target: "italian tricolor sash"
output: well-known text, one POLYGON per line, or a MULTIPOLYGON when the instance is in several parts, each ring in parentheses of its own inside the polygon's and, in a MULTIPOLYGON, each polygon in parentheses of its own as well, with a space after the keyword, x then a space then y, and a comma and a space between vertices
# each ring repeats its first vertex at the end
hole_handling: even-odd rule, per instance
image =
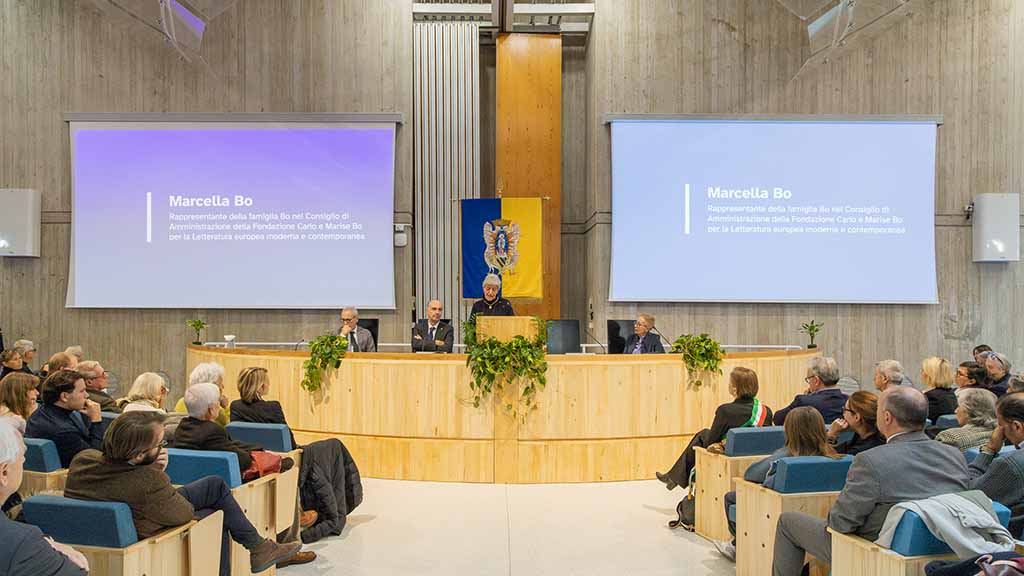
POLYGON ((754 398, 751 417, 747 422, 742 425, 742 427, 760 427, 765 425, 767 418, 767 410, 760 402, 757 398, 754 398))

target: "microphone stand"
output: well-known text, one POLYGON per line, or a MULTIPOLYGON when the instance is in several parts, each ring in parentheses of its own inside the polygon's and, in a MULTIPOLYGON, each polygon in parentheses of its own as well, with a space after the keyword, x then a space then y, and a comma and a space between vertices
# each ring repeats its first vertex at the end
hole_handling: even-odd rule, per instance
POLYGON ((595 337, 591 333, 587 328, 584 328, 584 333, 592 339, 596 343, 600 346, 604 354, 608 354, 607 349, 604 344, 595 337))

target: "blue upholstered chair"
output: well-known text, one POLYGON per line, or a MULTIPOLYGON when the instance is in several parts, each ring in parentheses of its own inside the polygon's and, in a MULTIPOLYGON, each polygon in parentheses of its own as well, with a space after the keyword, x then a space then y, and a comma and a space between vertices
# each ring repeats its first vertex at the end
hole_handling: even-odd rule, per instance
POLYGON ((947 414, 942 416, 941 416, 936 419, 935 426, 943 430, 951 428, 958 427, 959 423, 955 414, 947 414))
POLYGON ((116 418, 121 414, 109 412, 101 412, 101 416, 104 426, 108 426, 116 418))
POLYGON ((168 463, 166 471, 173 484, 180 485, 189 483, 207 476, 218 476, 224 479, 230 488, 236 488, 242 484, 240 468, 237 455, 232 452, 191 450, 170 448, 168 452, 168 463))
POLYGON ((226 426, 226 430, 233 440, 259 445, 265 450, 276 452, 288 452, 293 449, 289 427, 284 424, 233 422, 226 426))
POLYGON ((838 459, 834 459, 822 456, 789 457, 780 459, 777 465, 774 483, 772 489, 780 493, 786 494, 841 491, 844 487, 848 471, 854 458, 848 455, 838 459))
POLYGON ((59 542, 72 545, 97 546, 112 548, 123 548, 136 543, 138 539, 129 506, 122 502, 98 502, 72 499, 53 495, 37 494, 26 499, 23 506, 26 521, 36 526, 59 542))
POLYGON ((786 443, 783 426, 772 426, 770 427, 757 427, 733 428, 726 434, 725 455, 731 457, 736 456, 767 455, 782 447, 786 443))
MULTIPOLYGON (((980 448, 970 448, 964 452, 964 457, 969 465, 980 453, 980 448)), ((1010 445, 1012 446, 1005 446, 1001 449, 997 458, 1002 455, 1015 451, 1017 447, 1010 445)))
POLYGON ((55 445, 51 440, 32 438, 24 438, 24 442, 26 446, 24 470, 35 472, 53 472, 61 469, 61 465, 58 453, 55 445))
MULTIPOLYGON (((929 530, 919 515, 907 510, 903 515, 894 533, 891 550, 904 556, 918 556, 952 554, 952 551, 947 544, 937 539, 929 530)), ((993 508, 1000 522, 1004 527, 1008 525, 1010 514, 1010 510, 998 502, 993 502, 993 508)))

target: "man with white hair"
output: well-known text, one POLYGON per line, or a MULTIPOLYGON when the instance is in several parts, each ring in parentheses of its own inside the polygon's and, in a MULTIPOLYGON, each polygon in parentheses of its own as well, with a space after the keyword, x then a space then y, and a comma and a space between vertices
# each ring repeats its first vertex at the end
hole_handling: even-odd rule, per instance
POLYGON ((889 359, 878 362, 874 367, 873 382, 880 393, 885 391, 890 385, 894 386, 898 386, 902 385, 905 378, 902 365, 896 360, 889 359))
POLYGON ((341 317, 342 325, 336 334, 348 340, 348 352, 376 352, 376 346, 372 334, 367 330, 358 326, 358 320, 359 316, 357 308, 352 307, 344 307, 341 312, 341 317))
POLYGON ((836 361, 830 357, 813 357, 809 360, 806 375, 804 380, 808 387, 804 394, 797 395, 791 404, 775 413, 773 419, 775 425, 783 425, 786 417, 793 409, 802 406, 811 406, 820 412, 826 425, 841 417, 848 397, 836 386, 840 378, 839 371, 836 361))
POLYGON ((471 319, 478 315, 485 316, 514 316, 515 314, 511 304, 507 299, 499 297, 499 292, 501 288, 501 277, 495 274, 488 274, 483 281, 483 290, 484 294, 483 298, 475 302, 471 310, 471 319))
MULTIPOLYGON (((0 513, 0 574, 11 576, 82 576, 88 573, 89 566, 86 557, 68 546, 57 543, 43 535, 37 527, 13 521, 0 513)), ((9 422, 0 419, 0 501, 5 501, 18 490, 22 481, 25 449, 21 436, 9 422)))
POLYGON ((115 413, 120 413, 121 409, 117 405, 116 401, 107 393, 108 381, 107 374, 102 366, 98 361, 89 360, 81 362, 78 366, 78 370, 84 379, 89 399, 100 405, 101 411, 115 413))
MULTIPOLYGON (((223 393, 224 383, 224 368, 220 364, 214 363, 201 363, 194 368, 190 374, 189 381, 189 387, 202 383, 211 383, 216 385, 221 392, 219 400, 220 409, 215 422, 223 427, 227 425, 230 421, 228 410, 229 402, 227 398, 223 393)), ((178 413, 186 413, 187 410, 184 397, 176 403, 174 411, 178 413)))
POLYGON ((15 342, 13 348, 20 353, 23 361, 22 372, 32 375, 37 375, 30 366, 31 361, 34 359, 36 352, 36 347, 32 341, 24 339, 20 339, 15 342))

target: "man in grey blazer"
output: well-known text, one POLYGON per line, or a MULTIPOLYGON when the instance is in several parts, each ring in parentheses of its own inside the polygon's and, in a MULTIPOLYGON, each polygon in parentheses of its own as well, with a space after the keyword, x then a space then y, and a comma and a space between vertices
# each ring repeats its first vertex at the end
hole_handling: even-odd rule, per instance
POLYGON ((358 326, 358 310, 353 307, 344 307, 341 312, 341 317, 342 325, 337 332, 337 335, 344 337, 348 340, 348 352, 376 352, 376 346, 373 337, 369 331, 358 326))
POLYGON ((1011 512, 1009 529, 1014 538, 1020 538, 1024 525, 1024 450, 1020 450, 1024 443, 1024 393, 1010 393, 999 399, 996 410, 998 424, 986 446, 982 447, 978 456, 970 465, 970 488, 981 490, 990 498, 1010 508, 1011 512), (1005 439, 1015 446, 1016 450, 997 458, 1005 439))
POLYGON ((801 513, 783 513, 778 522, 774 551, 773 576, 797 576, 801 574, 806 552, 825 563, 831 564, 831 541, 827 528, 846 534, 853 534, 872 541, 876 539, 891 507, 900 502, 923 499, 942 494, 960 492, 968 489, 968 471, 964 458, 958 449, 929 439, 923 430, 928 411, 927 398, 913 387, 893 386, 884 391, 878 402, 877 427, 887 439, 887 444, 870 449, 855 456, 847 477, 845 486, 829 513, 827 521, 801 513))

